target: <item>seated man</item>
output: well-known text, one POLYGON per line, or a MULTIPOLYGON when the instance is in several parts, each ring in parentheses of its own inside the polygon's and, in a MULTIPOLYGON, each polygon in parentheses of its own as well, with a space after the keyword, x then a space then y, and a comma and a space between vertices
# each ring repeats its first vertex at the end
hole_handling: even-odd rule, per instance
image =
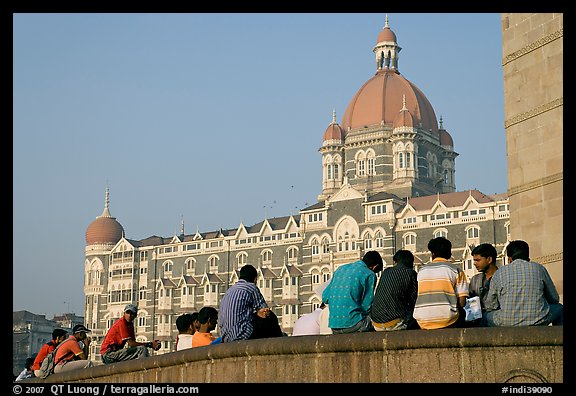
POLYGON ((124 315, 114 323, 106 335, 100 349, 100 353, 102 357, 102 361, 106 364, 120 361, 136 359, 149 356, 148 347, 156 350, 160 349, 161 343, 157 340, 149 342, 137 342, 135 338, 134 321, 137 314, 137 306, 133 304, 127 304, 124 309, 124 315), (126 344, 129 347, 125 348, 126 344))

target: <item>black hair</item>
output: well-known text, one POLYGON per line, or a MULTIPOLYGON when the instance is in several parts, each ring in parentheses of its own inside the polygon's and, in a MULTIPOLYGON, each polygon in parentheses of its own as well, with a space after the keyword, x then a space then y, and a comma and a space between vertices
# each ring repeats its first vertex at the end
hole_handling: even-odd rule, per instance
POLYGON ((401 249, 396 252, 393 257, 393 261, 404 266, 409 268, 413 268, 414 261, 414 257, 413 253, 409 250, 403 250, 401 249))
POLYGON ((198 314, 198 322, 201 324, 207 324, 209 319, 217 319, 218 317, 218 312, 214 307, 206 306, 202 308, 201 308, 198 314))
POLYGON ((25 363, 25 368, 27 369, 31 369, 34 363, 35 359, 34 357, 27 357, 25 363))
POLYGON ((376 272, 381 270, 383 266, 383 261, 381 255, 376 251, 371 250, 365 253, 362 259, 362 260, 369 268, 374 267, 376 267, 374 271, 376 272))
POLYGON ((483 243, 479 245, 475 247, 474 247, 471 253, 473 255, 480 255, 480 256, 485 258, 492 257, 493 263, 496 264, 497 257, 497 253, 496 249, 492 244, 488 243, 483 243))
POLYGON ((452 255, 451 251, 452 247, 451 241, 442 236, 431 239, 428 244, 428 250, 432 253, 434 257, 438 257, 443 258, 449 260, 452 255))
POLYGON ((192 326, 198 315, 198 313, 196 312, 192 314, 188 313, 185 313, 179 316, 176 320, 176 326, 179 332, 181 332, 181 333, 186 331, 192 326))
POLYGON ((253 283, 257 277, 257 271, 255 267, 249 264, 245 264, 240 270, 239 274, 239 278, 247 281, 253 283))
POLYGON ((52 333, 52 340, 56 341, 55 340, 59 337, 68 335, 67 334, 67 331, 63 329, 57 328, 58 329, 54 329, 52 333))
POLYGON ((513 240, 507 245, 506 249, 507 257, 513 258, 511 260, 522 259, 530 262, 529 253, 529 247, 528 243, 522 240, 513 240))

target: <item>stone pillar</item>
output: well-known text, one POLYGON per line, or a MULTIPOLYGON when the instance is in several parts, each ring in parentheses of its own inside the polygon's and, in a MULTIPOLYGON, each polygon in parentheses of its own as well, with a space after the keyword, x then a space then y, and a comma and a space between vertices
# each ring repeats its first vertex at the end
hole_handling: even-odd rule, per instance
POLYGON ((563 301, 563 13, 505 13, 501 15, 502 33, 505 123, 508 166, 508 191, 510 206, 510 233, 512 239, 522 239, 529 243, 531 259, 546 266, 563 301))

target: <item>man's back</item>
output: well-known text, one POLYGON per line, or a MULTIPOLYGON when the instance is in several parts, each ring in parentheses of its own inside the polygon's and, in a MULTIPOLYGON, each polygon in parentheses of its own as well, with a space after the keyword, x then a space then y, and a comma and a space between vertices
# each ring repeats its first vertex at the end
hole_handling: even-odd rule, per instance
POLYGON ((337 328, 347 328, 353 326, 370 314, 374 295, 374 289, 376 277, 373 271, 371 271, 361 259, 359 261, 344 265, 338 268, 335 272, 330 283, 323 292, 322 300, 330 307, 329 325, 332 329, 337 328))
POLYGON ((294 323, 292 336, 310 335, 320 335, 320 315, 324 309, 318 308, 312 312, 302 316, 294 323))
POLYGON ((388 268, 383 271, 375 293, 371 315, 372 321, 378 323, 385 323, 395 319, 409 319, 413 311, 417 296, 418 287, 416 271, 398 263, 395 267, 388 268))
POLYGON ((556 303, 560 300, 556 289, 545 267, 540 264, 520 259, 517 259, 500 268, 493 276, 486 300, 486 310, 495 310, 494 323, 500 326, 518 326, 543 325, 550 321, 549 312, 549 303, 556 303))
POLYGON ((459 268, 446 260, 447 259, 437 258, 431 262, 424 265, 417 274, 418 284, 418 295, 414 312, 414 317, 422 329, 434 329, 447 327, 455 323, 459 317, 458 307, 459 307, 458 299, 463 296, 468 296, 468 283, 465 275, 459 268))
POLYGON ((218 321, 220 328, 223 342, 228 342, 236 340, 248 339, 251 335, 253 331, 253 321, 255 312, 258 308, 262 308, 267 306, 263 297, 255 284, 242 279, 230 287, 223 297, 218 315, 218 321))

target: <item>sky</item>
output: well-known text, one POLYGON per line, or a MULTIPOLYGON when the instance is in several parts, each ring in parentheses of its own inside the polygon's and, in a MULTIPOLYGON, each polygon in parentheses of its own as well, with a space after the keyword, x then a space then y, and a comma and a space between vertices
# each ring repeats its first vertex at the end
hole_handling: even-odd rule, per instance
MULTIPOLYGON (((109 211, 122 225, 128 239, 139 240, 153 235, 169 237, 179 233, 183 220, 186 234, 253 225, 266 218, 290 215, 315 202, 322 186, 321 140, 335 110, 338 123, 353 96, 377 71, 373 49, 387 13, 141 13, 14 13, 13 26, 13 311, 25 310, 51 318, 69 311, 83 316, 85 230, 105 208, 105 188, 109 187, 109 211)), ((475 188, 486 194, 507 192, 507 170, 503 91, 501 15, 497 13, 388 13, 389 24, 401 48, 398 66, 400 73, 424 93, 455 142, 457 192, 475 188)))

